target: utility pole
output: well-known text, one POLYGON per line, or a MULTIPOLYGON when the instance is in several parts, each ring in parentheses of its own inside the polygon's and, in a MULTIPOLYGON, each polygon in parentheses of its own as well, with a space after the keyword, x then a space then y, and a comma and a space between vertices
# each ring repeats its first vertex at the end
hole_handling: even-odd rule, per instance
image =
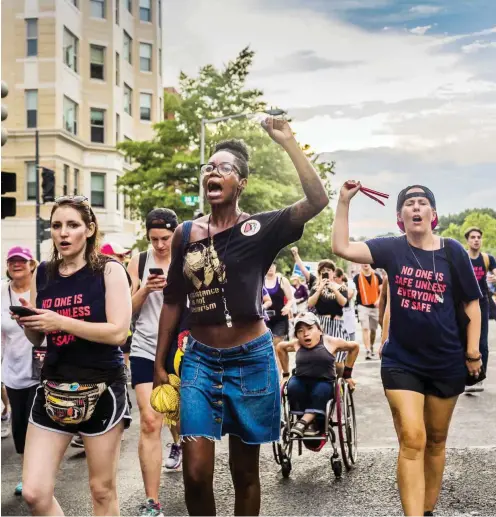
POLYGON ((36 211, 35 216, 36 250, 36 258, 39 263, 41 259, 40 244, 40 233, 39 229, 40 219, 40 179, 39 166, 39 132, 36 128, 35 135, 35 160, 36 182, 36 211))

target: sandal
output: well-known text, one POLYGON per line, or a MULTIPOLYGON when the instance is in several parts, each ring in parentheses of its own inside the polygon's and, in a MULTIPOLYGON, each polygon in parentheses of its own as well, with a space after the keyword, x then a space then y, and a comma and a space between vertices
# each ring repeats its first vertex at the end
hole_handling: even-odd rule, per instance
POLYGON ((290 434, 293 435, 303 438, 304 435, 306 430, 307 430, 308 424, 307 422, 301 419, 294 424, 294 425, 291 429, 290 434))

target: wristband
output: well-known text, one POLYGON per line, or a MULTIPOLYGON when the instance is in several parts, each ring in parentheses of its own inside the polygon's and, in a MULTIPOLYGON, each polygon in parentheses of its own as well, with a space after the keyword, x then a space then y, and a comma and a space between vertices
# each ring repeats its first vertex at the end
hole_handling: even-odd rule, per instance
POLYGON ((353 368, 347 367, 345 365, 343 373, 343 377, 344 379, 348 379, 352 377, 352 374, 353 368))
POLYGON ((289 378, 290 374, 289 372, 283 372, 282 375, 283 378, 289 378))
POLYGON ((479 362, 477 361, 481 360, 482 356, 480 353, 479 356, 476 358, 472 358, 467 355, 465 357, 466 361, 469 362, 479 362))

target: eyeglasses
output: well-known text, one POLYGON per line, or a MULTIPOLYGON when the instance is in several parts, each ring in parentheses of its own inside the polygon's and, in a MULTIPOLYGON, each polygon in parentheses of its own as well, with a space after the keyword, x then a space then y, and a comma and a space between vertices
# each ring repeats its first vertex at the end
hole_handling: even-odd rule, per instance
POLYGON ((211 174, 215 170, 217 170, 219 174, 223 176, 227 176, 231 174, 233 170, 240 174, 240 170, 234 164, 227 162, 223 162, 216 165, 211 163, 203 164, 200 169, 202 175, 211 174))
POLYGON ((88 201, 88 197, 80 195, 75 196, 71 196, 67 195, 66 196, 62 196, 55 198, 54 203, 59 204, 65 202, 70 202, 83 203, 88 201))

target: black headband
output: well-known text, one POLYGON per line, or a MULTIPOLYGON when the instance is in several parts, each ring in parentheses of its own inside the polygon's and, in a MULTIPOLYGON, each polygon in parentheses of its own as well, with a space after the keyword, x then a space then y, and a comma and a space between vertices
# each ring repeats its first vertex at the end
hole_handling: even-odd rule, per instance
POLYGON ((147 226, 147 231, 151 229, 164 229, 175 230, 178 226, 177 222, 170 223, 170 222, 153 222, 148 225, 147 226))
POLYGON ((424 197, 430 201, 432 208, 436 209, 436 203, 434 195, 431 190, 424 186, 420 185, 412 185, 402 190, 398 196, 397 203, 397 212, 400 212, 403 205, 406 200, 411 198, 418 197, 424 197), (406 193, 413 188, 418 188, 422 189, 422 192, 414 192, 406 193))

